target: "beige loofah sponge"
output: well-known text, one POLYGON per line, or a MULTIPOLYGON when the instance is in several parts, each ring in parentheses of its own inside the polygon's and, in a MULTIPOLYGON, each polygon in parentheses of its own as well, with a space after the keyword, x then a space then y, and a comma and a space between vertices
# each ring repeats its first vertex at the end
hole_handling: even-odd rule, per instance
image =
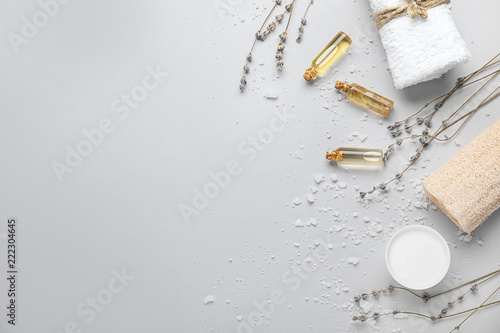
POLYGON ((432 202, 438 206, 464 232, 470 233, 478 226, 492 213, 500 207, 500 118, 496 123, 482 133, 470 143, 464 147, 444 165, 430 176, 423 181, 423 189, 432 202))

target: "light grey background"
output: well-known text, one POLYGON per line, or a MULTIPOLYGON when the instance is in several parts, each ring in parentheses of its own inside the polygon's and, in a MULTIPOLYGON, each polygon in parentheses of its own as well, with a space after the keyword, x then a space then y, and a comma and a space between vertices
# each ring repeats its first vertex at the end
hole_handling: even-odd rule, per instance
MULTIPOLYGON (((30 20, 41 8, 37 1, 2 1, 0 13, 2 32, 0 57, 1 157, 1 270, 6 271, 6 218, 16 216, 19 222, 18 326, 6 324, 7 280, 0 282, 1 332, 371 332, 370 325, 350 324, 351 315, 360 313, 352 305, 352 296, 394 283, 384 265, 384 250, 390 236, 404 225, 420 223, 436 228, 449 242, 452 256, 451 270, 436 292, 498 268, 500 225, 498 211, 478 230, 469 244, 459 240, 457 229, 440 210, 417 209, 420 181, 461 149, 456 143, 433 144, 416 167, 403 178, 404 191, 390 190, 386 198, 377 196, 366 205, 358 201, 356 188, 367 189, 400 171, 416 146, 410 143, 398 149, 385 168, 372 172, 343 170, 324 161, 325 149, 343 145, 385 148, 391 141, 385 126, 412 113, 427 101, 451 89, 457 77, 473 71, 498 52, 499 38, 495 30, 500 8, 494 1, 453 2, 453 16, 474 57, 469 63, 455 68, 441 79, 399 91, 394 90, 368 1, 316 1, 310 10, 302 44, 295 43, 299 20, 308 2, 298 0, 284 57, 284 75, 276 74, 274 55, 281 26, 255 49, 247 90, 243 95, 238 88, 246 53, 273 1, 201 1, 71 1, 63 5, 42 29, 16 52, 9 41, 9 32, 20 34, 24 16, 30 20), (357 82, 395 100, 396 108, 386 121, 366 113, 341 100, 331 86, 335 79, 357 82), (341 29, 354 39, 350 54, 342 59, 325 79, 308 86, 301 77, 314 55, 341 29), (84 137, 82 131, 95 129, 103 119, 109 119, 115 127, 83 161, 59 182, 52 163, 64 163, 67 145, 74 150, 84 137), (210 173, 223 171, 232 160, 239 164, 239 174, 187 223, 179 211, 180 205, 191 205, 196 190, 211 182, 210 173), (113 102, 142 83, 149 67, 169 74, 128 116, 111 111, 113 102), (240 151, 284 109, 295 117, 250 160, 240 151), (92 298, 105 297, 116 273, 124 271, 132 279, 93 317, 76 312, 92 298), (331 245, 335 248, 314 259, 314 241, 331 245), (265 303, 268 314, 258 318, 257 328, 247 324, 265 303), (306 220, 316 217, 318 226, 295 227, 296 219, 306 220), (368 230, 378 217, 382 231, 372 238, 368 230), (313 185, 319 188, 311 205, 304 198, 313 185), (269 87, 280 93, 275 101, 263 97, 269 87), (341 189, 329 179, 332 172, 347 186, 341 189), (312 176, 322 172, 327 180, 317 185, 312 176), (267 302, 279 292, 281 304, 267 302), (289 272, 290 267, 301 268, 300 276, 289 272), (368 137, 363 143, 355 136, 355 132, 368 137), (349 257, 361 260, 357 265, 349 264, 349 257), (299 206, 292 204, 295 197, 302 198, 299 206), (215 302, 203 304, 210 294, 215 302), (325 183, 335 187, 323 190, 325 183)), ((376 323, 382 332, 441 332, 451 330, 459 319, 433 324, 416 318, 395 319, 388 317, 376 323)), ((417 310, 436 313, 449 298, 427 305, 403 293, 372 302, 385 309, 417 310)), ((497 119, 498 100, 479 112, 457 137, 463 146, 497 119)), ((466 332, 491 332, 500 324, 497 307, 482 311, 461 329, 466 332)), ((476 306, 497 285, 497 280, 469 299, 461 308, 476 306)))

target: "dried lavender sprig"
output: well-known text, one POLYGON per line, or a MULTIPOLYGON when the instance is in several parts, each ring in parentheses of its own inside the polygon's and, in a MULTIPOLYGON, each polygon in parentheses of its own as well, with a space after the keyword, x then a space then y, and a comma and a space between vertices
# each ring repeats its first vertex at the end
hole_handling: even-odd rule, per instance
MULTIPOLYGON (((485 105, 495 98, 498 97, 499 93, 493 94, 500 89, 498 86, 493 92, 489 94, 487 98, 480 103, 478 107, 468 112, 451 123, 447 122, 451 119, 449 118, 444 120, 443 126, 445 127, 441 126, 433 135, 429 135, 428 128, 424 129, 420 135, 416 134, 406 137, 397 139, 396 142, 390 145, 384 154, 384 161, 387 161, 388 155, 394 151, 394 146, 395 144, 399 146, 405 141, 409 139, 414 139, 419 138, 420 143, 422 144, 422 148, 427 148, 431 141, 436 140, 442 142, 448 141, 452 139, 460 130, 475 112, 481 107, 485 105), (463 121, 459 128, 450 136, 445 135, 445 138, 439 138, 438 136, 451 127, 460 121, 464 119, 464 118, 468 118, 463 121)), ((496 74, 500 74, 499 70, 496 74)), ((457 113, 455 111, 453 115, 457 113)))
POLYGON ((441 127, 442 127, 446 126, 446 122, 447 122, 453 117, 462 109, 477 95, 486 87, 486 85, 493 81, 499 74, 499 72, 497 72, 471 96, 457 109, 446 119, 442 121, 442 123, 441 127))
POLYGON ((381 294, 392 294, 396 289, 402 290, 408 292, 417 297, 427 302, 431 299, 438 297, 464 287, 471 284, 474 284, 467 293, 471 291, 476 291, 478 286, 500 275, 500 269, 499 269, 474 279, 452 288, 447 290, 431 296, 425 292, 421 296, 410 289, 400 286, 389 285, 388 288, 384 289, 376 290, 369 293, 364 293, 354 298, 354 302, 358 302, 362 299, 366 299, 369 295, 377 296, 381 294))
MULTIPOLYGON (((261 32, 271 15, 274 11, 277 6, 282 4, 282 0, 275 0, 273 6, 268 14, 265 19, 260 28, 255 35, 254 41, 250 50, 246 57, 246 62, 244 66, 243 65, 244 74, 240 80, 240 91, 244 91, 246 87, 247 83, 246 74, 248 74, 250 70, 249 64, 252 60, 252 53, 258 39, 259 40, 264 40, 266 37, 262 38, 263 34, 261 32)), ((272 22, 265 30, 266 31, 265 36, 267 36, 267 31, 272 32, 276 26, 276 23, 272 22)))
MULTIPOLYGON (((440 102, 435 104, 434 111, 427 115, 416 118, 415 122, 411 124, 407 124, 409 121, 425 109, 431 104, 444 97, 451 92, 440 96, 429 102, 416 113, 413 115, 401 121, 399 121, 387 127, 389 130, 393 130, 399 128, 402 122, 406 122, 405 126, 412 127, 424 124, 428 127, 431 127, 431 122, 432 118, 438 110, 442 107, 444 103, 440 102)), ((460 86, 459 89, 462 89, 496 74, 500 73, 499 69, 480 78, 467 83, 460 86)), ((497 63, 500 63, 500 60, 490 65, 492 66, 497 63)))
POLYGON ((497 301, 486 304, 486 303, 500 288, 499 286, 480 306, 453 314, 448 314, 449 309, 458 301, 462 301, 465 295, 472 292, 476 292, 478 290, 478 286, 492 279, 500 274, 500 270, 495 271, 443 292, 432 296, 425 293, 421 296, 406 288, 400 287, 389 286, 389 288, 378 291, 374 291, 369 294, 363 294, 355 298, 355 302, 359 302, 361 299, 365 299, 371 294, 377 296, 381 293, 391 293, 396 289, 401 289, 409 292, 422 299, 426 302, 435 297, 445 294, 469 284, 474 283, 469 289, 468 291, 458 297, 456 301, 448 303, 447 307, 443 308, 437 316, 424 314, 413 312, 395 310, 391 312, 381 314, 376 312, 369 316, 363 315, 353 316, 353 321, 359 321, 364 322, 370 319, 376 320, 383 316, 401 314, 413 315, 423 317, 432 321, 436 321, 464 314, 469 312, 473 312, 450 332, 458 331, 463 324, 476 313, 479 309, 500 303, 500 301, 497 301))
POLYGON ((293 1, 289 4, 285 6, 286 10, 290 13, 286 27, 283 33, 279 35, 280 41, 278 45, 278 50, 276 56, 276 64, 277 70, 281 72, 283 69, 284 64, 283 59, 284 47, 285 49, 284 44, 286 41, 288 33, 287 33, 290 23, 292 16, 295 0, 291 0, 293 1))
POLYGON ((499 57, 500 53, 498 53, 483 66, 477 70, 469 74, 462 77, 458 78, 456 84, 451 91, 438 97, 431 101, 427 103, 419 110, 405 119, 396 123, 403 123, 407 122, 414 117, 420 113, 430 105, 438 100, 443 99, 441 102, 435 105, 435 109, 440 109, 449 98, 458 90, 476 82, 490 75, 488 75, 482 78, 469 83, 467 82, 477 74, 483 71, 488 69, 493 66, 500 63, 500 60, 495 61, 495 59, 499 57))
POLYGON ((304 27, 307 23, 306 16, 308 11, 310 7, 314 2, 314 0, 311 0, 309 3, 303 16, 301 19, 301 24, 298 29, 299 31, 297 39, 296 38, 297 43, 300 43, 302 40, 304 27))
POLYGON ((406 291, 420 298, 424 297, 417 294, 411 290, 404 287, 399 286, 389 285, 388 288, 384 289, 376 290, 369 293, 365 293, 358 296, 354 298, 354 302, 358 302, 362 299, 366 299, 369 295, 377 296, 381 294, 391 294, 397 289, 406 291))
POLYGON ((458 331, 463 324, 475 314, 476 314, 479 309, 484 306, 487 301, 495 294, 500 290, 500 285, 496 290, 491 293, 481 304, 479 307, 478 307, 468 316, 458 325, 449 333, 453 333, 454 331, 458 331))
MULTIPOLYGON (((447 141, 456 135, 465 125, 472 116, 474 114, 482 107, 490 102, 494 99, 499 96, 500 93, 495 93, 500 87, 498 87, 483 100, 477 107, 450 123, 449 121, 482 90, 500 74, 500 71, 497 71, 486 77, 491 76, 474 94, 447 118, 442 123, 433 135, 427 135, 426 133, 424 138, 421 142, 421 146, 417 149, 417 153, 410 157, 409 164, 403 171, 397 174, 394 178, 387 182, 376 186, 372 190, 365 192, 360 192, 360 198, 363 199, 367 194, 371 194, 377 190, 386 190, 387 185, 396 180, 401 179, 403 174, 412 166, 413 166, 420 157, 423 152, 433 140, 442 141, 447 141), (458 129, 454 132, 452 136, 444 139, 445 140, 438 138, 438 136, 462 120, 462 122, 458 129)), ((397 122, 394 127, 399 128, 391 134, 394 137, 398 136, 404 131, 400 129, 402 122, 397 122)), ((383 159, 384 163, 386 162, 390 154, 393 150, 394 144, 392 144, 384 154, 383 159)), ((413 138, 422 137, 417 135, 411 137, 413 138)))
POLYGON ((489 94, 487 98, 481 102, 479 106, 471 111, 465 114, 458 119, 451 123, 444 129, 439 132, 440 135, 444 130, 445 130, 450 127, 456 124, 456 123, 464 118, 466 118, 462 123, 458 129, 450 136, 449 136, 444 139, 436 138, 433 139, 440 141, 446 141, 451 140, 470 119, 473 114, 480 108, 487 104, 500 95, 500 92, 494 94, 495 92, 500 90, 500 87, 497 87, 493 92, 489 94))
MULTIPOLYGON (((403 132, 395 133, 402 123, 405 123, 405 128, 410 127, 410 128, 419 125, 424 124, 428 127, 431 127, 431 122, 432 118, 444 105, 445 101, 441 101, 434 104, 434 109, 431 113, 424 117, 417 118, 413 124, 407 124, 410 120, 423 111, 430 105, 435 102, 446 97, 450 96, 455 92, 487 78, 494 75, 500 73, 499 69, 480 78, 459 86, 457 90, 453 91, 453 90, 436 98, 431 101, 427 102, 421 109, 411 116, 401 121, 398 121, 392 125, 388 126, 387 128, 392 131, 393 137, 400 135, 403 132)), ((497 62, 495 62, 488 66, 488 68, 500 62, 500 60, 497 62)), ((462 77, 457 80, 463 79, 462 77)))
MULTIPOLYGON (((476 312, 481 309, 491 306, 499 304, 500 300, 492 302, 485 304, 483 304, 477 307, 455 313, 446 315, 439 318, 437 316, 427 315, 419 313, 407 311, 394 310, 391 312, 383 313, 379 313, 375 312, 373 315, 367 316, 365 315, 353 316, 352 321, 358 321, 365 322, 369 319, 373 319, 376 320, 384 316, 403 314, 419 316, 428 319, 432 321, 437 321, 454 317, 468 313, 474 311, 476 312)), ((456 327, 453 329, 456 330, 456 327)))
MULTIPOLYGON (((381 190, 385 191, 388 185, 394 181, 401 179, 404 174, 414 165, 421 156, 422 153, 428 146, 433 140, 444 141, 450 140, 454 136, 458 133, 458 132, 472 116, 474 114, 483 106, 500 95, 500 93, 498 93, 482 101, 480 105, 458 119, 452 123, 445 126, 437 131, 434 135, 430 136, 424 136, 428 139, 417 149, 417 153, 411 156, 409 160, 409 163, 405 169, 399 173, 392 179, 384 183, 374 186, 373 189, 367 192, 360 192, 360 197, 363 199, 367 194, 371 194, 377 190, 381 190), (465 118, 460 127, 454 133, 451 137, 444 139, 437 138, 437 136, 451 127, 464 118, 465 118)), ((384 164, 388 158, 391 151, 389 148, 383 155, 384 164)), ((412 138, 421 137, 418 135, 410 137, 412 138)), ((494 90, 497 91, 500 87, 494 90)))

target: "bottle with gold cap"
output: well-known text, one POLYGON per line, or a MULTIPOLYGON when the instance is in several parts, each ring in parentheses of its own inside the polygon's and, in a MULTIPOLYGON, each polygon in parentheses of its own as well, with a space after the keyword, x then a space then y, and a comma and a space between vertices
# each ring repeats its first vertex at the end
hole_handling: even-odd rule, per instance
POLYGON ((331 149, 327 151, 326 156, 328 160, 337 162, 339 164, 365 166, 378 166, 382 165, 383 159, 383 152, 381 149, 361 148, 354 148, 340 147, 336 149, 331 149))
POLYGON ((318 74, 322 74, 344 53, 352 42, 352 41, 348 35, 341 31, 335 36, 319 54, 315 57, 311 63, 311 67, 307 70, 303 77, 308 81, 314 80, 318 74))
POLYGON ((347 98, 351 101, 360 106, 371 110, 385 117, 389 115, 394 105, 394 102, 363 87, 357 84, 353 83, 349 85, 340 81, 336 81, 335 88, 340 91, 345 93, 347 98))

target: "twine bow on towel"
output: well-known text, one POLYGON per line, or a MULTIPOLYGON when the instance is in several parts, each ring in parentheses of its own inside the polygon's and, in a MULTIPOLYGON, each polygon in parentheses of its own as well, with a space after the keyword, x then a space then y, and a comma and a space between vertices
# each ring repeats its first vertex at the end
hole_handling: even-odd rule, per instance
POLYGON ((409 1, 409 2, 407 10, 407 14, 413 18, 415 18, 417 15, 423 18, 427 18, 428 15, 426 9, 418 4, 416 1, 409 1))
POLYGON ((375 14, 376 25, 378 29, 393 19, 396 18, 408 15, 414 19, 418 16, 422 18, 427 18, 428 14, 427 9, 435 7, 446 3, 450 3, 452 0, 407 0, 407 2, 397 6, 391 7, 385 10, 379 12, 375 14))

